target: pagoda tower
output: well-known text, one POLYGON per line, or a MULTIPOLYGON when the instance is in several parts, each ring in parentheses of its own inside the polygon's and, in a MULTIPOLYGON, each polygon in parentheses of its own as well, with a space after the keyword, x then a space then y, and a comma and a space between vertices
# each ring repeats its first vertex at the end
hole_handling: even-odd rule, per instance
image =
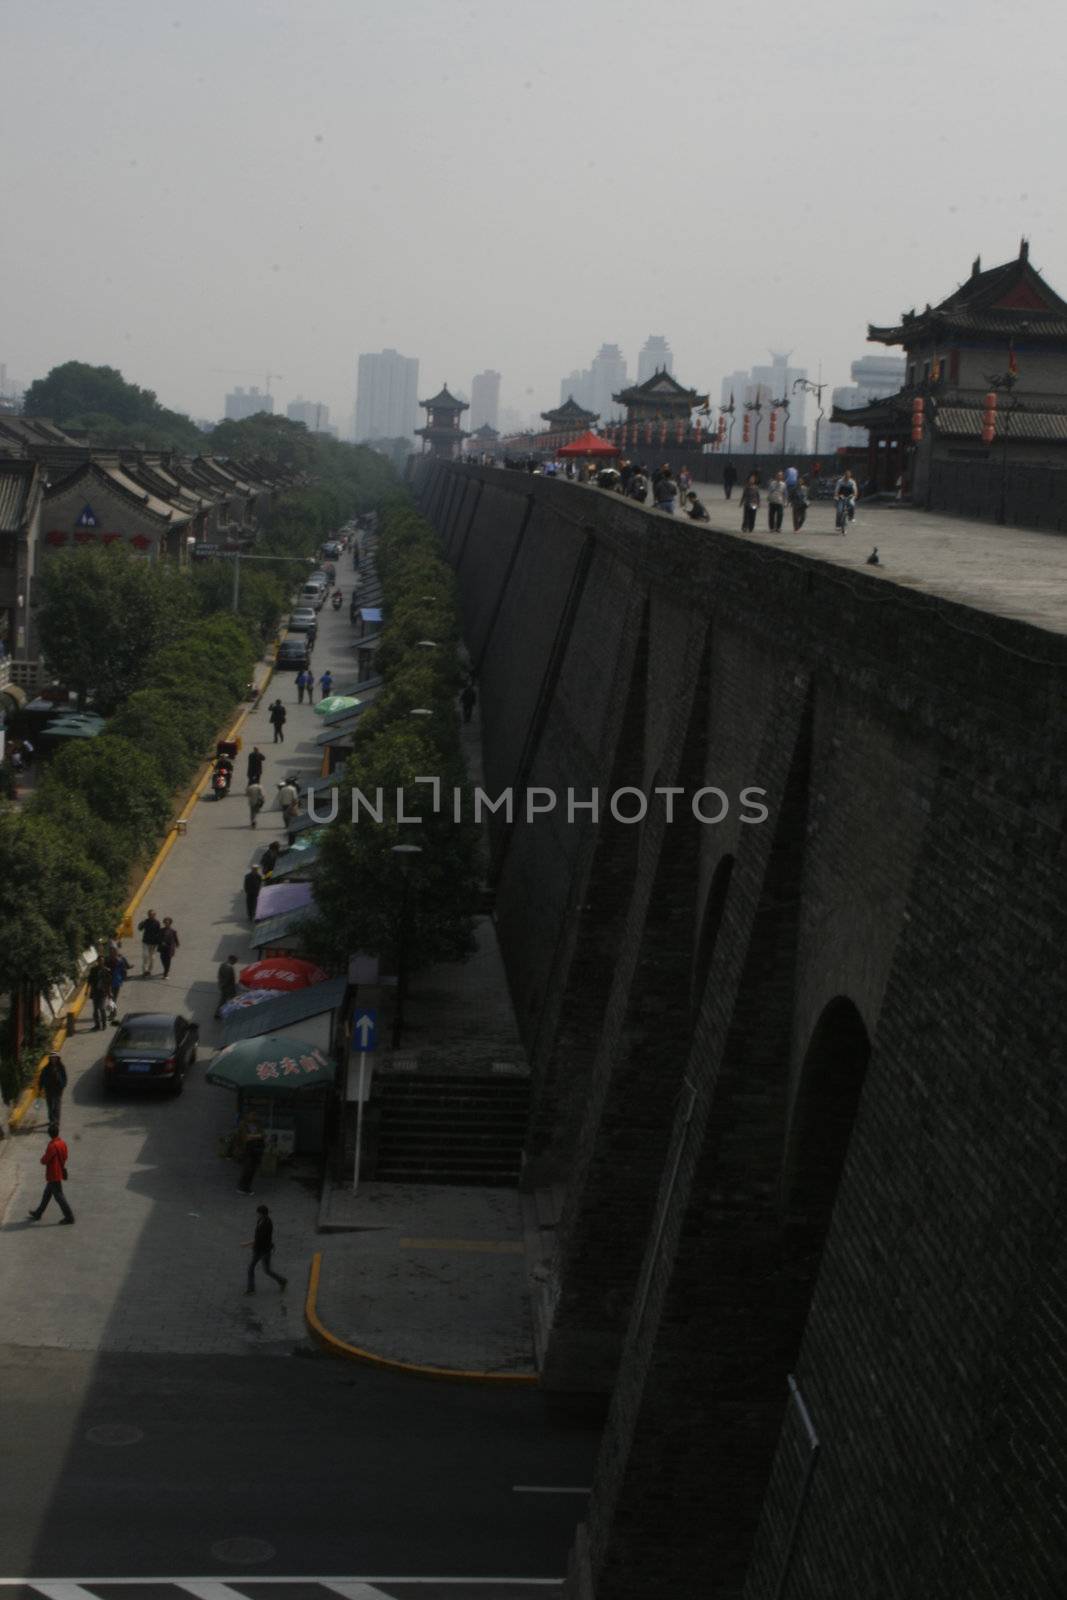
POLYGON ((463 440, 469 436, 459 425, 462 413, 469 408, 468 404, 458 399, 450 393, 446 383, 438 393, 430 399, 418 403, 427 411, 427 421, 425 426, 414 431, 423 439, 423 449, 438 459, 453 460, 459 455, 463 440))

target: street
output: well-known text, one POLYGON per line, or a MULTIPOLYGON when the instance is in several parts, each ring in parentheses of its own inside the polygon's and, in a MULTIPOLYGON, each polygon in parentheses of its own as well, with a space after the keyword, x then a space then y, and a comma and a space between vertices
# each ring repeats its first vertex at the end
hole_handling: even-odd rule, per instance
MULTIPOLYGON (((297 701, 293 674, 278 674, 243 730, 234 791, 223 803, 203 797, 138 910, 172 916, 182 941, 169 980, 140 978, 139 938, 125 941, 132 973, 119 1010, 186 1010, 201 1023, 200 1062, 179 1098, 105 1094, 99 1061, 110 1033, 93 1033, 87 1009, 63 1052, 69 1076, 61 1127, 70 1148, 69 1196, 78 1224, 63 1229, 53 1208, 36 1224, 25 1213, 40 1198, 43 1101, 23 1134, 1 1147, 0 1437, 5 1440, 3 1493, 0 1497, 0 1578, 172 1578, 184 1574, 351 1578, 369 1574, 445 1578, 560 1578, 585 1497, 570 1493, 515 1492, 515 1485, 568 1490, 591 1482, 596 1430, 547 1420, 538 1393, 423 1382, 332 1360, 310 1345, 302 1317, 319 1191, 311 1164, 261 1177, 256 1194, 270 1205, 277 1232, 277 1267, 291 1279, 285 1295, 264 1279, 254 1299, 242 1294, 255 1205, 236 1191, 234 1165, 218 1157, 218 1141, 233 1124, 234 1101, 203 1078, 217 1040, 215 970, 226 954, 252 959, 240 879, 280 828, 272 798, 285 772, 318 772, 320 719, 297 701), (243 794, 245 757, 255 742, 265 753, 267 807, 252 831, 243 794), (287 708, 286 742, 272 744, 266 706, 280 695, 287 708)), ((347 605, 351 569, 343 560, 338 574, 347 602, 340 612, 323 609, 313 662, 316 678, 328 667, 339 685, 355 674, 347 605)))

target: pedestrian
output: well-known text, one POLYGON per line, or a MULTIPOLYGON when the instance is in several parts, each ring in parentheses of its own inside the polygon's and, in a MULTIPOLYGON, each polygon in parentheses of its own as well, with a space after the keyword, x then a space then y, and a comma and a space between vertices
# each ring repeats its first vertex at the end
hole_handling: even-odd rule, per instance
POLYGON ((247 1195, 253 1194, 252 1184, 262 1159, 265 1147, 265 1136, 256 1114, 249 1112, 243 1120, 238 1132, 238 1142, 242 1158, 242 1169, 238 1184, 238 1190, 247 1195))
POLYGON ((256 906, 263 881, 258 867, 254 865, 250 868, 243 881, 247 913, 249 921, 255 921, 256 906))
POLYGON ((288 1279, 272 1271, 271 1263, 273 1248, 273 1224, 266 1204, 260 1204, 257 1208, 257 1221, 253 1240, 247 1242, 246 1246, 254 1251, 248 1269, 246 1295, 255 1293, 254 1275, 257 1264, 262 1262, 266 1274, 278 1283, 282 1292, 286 1289, 288 1279))
POLYGON ((799 477, 794 489, 792 497, 792 519, 794 531, 800 531, 806 519, 809 501, 807 482, 805 478, 799 477))
POLYGON ((295 785, 289 780, 278 783, 278 803, 283 815, 282 827, 287 829, 290 823, 297 815, 299 808, 299 796, 295 785))
POLYGON ((26 771, 32 766, 34 758, 34 747, 32 743, 28 738, 24 738, 21 742, 21 752, 26 771))
POLYGON ((468 682, 461 693, 461 703, 464 723, 469 724, 472 719, 472 714, 477 698, 477 694, 473 684, 468 682))
POLYGON ((120 943, 114 943, 109 958, 109 967, 111 978, 111 991, 112 1001, 117 1004, 118 996, 128 974, 129 964, 122 951, 120 943))
POLYGON ((236 966, 238 957, 230 954, 220 965, 217 974, 217 980, 219 995, 219 1000, 214 1017, 219 1017, 223 1005, 235 996, 237 988, 236 966))
POLYGON ((330 695, 332 688, 333 681, 331 672, 327 668, 319 680, 319 684, 321 691, 320 699, 325 698, 330 695))
POLYGON ((692 475, 687 466, 683 466, 679 471, 677 477, 677 481, 683 501, 688 497, 692 482, 692 475))
POLYGON ((265 795, 262 787, 258 781, 248 783, 246 790, 246 796, 249 808, 250 826, 255 828, 257 824, 256 820, 259 812, 265 804, 265 795))
POLYGON ((771 532, 781 531, 788 494, 788 490, 783 471, 779 470, 768 487, 768 527, 771 532))
POLYGON ((154 961, 158 948, 161 925, 154 910, 150 909, 146 917, 138 925, 138 930, 142 936, 142 977, 149 977, 153 975, 154 961))
POLYGON ((645 503, 648 485, 646 476, 639 467, 631 476, 627 490, 627 496, 641 503, 645 503))
POLYGON ((274 732, 274 742, 284 742, 284 726, 287 715, 286 710, 280 699, 276 699, 269 707, 268 715, 274 732))
POLYGON ((51 1200, 55 1198, 63 1214, 61 1223, 72 1224, 76 1220, 63 1191, 63 1184, 68 1178, 67 1166, 69 1151, 65 1142, 60 1136, 58 1123, 52 1120, 48 1127, 49 1141, 40 1163, 45 1166, 46 1180, 42 1199, 36 1210, 31 1209, 28 1215, 38 1221, 51 1200))
POLYGON ((726 500, 732 499, 733 490, 737 480, 737 471, 731 460, 727 461, 723 468, 722 481, 726 500))
POLYGON ((247 758, 246 781, 250 784, 254 783, 258 784, 262 777, 265 762, 265 758, 258 746, 254 746, 247 758))
POLYGON ((175 952, 180 946, 180 939, 170 917, 164 917, 160 937, 159 946, 160 956, 164 979, 168 978, 171 965, 175 952))
POLYGON ((95 962, 89 973, 88 980, 88 991, 92 1006, 94 1032, 107 1026, 107 1002, 111 994, 111 972, 102 958, 95 962))
POLYGON ((59 1127, 62 1096, 68 1080, 64 1064, 58 1053, 52 1052, 48 1056, 40 1075, 40 1087, 46 1099, 48 1122, 59 1127))
POLYGON ((741 499, 743 512, 742 532, 751 532, 755 531, 756 515, 761 503, 761 497, 756 472, 751 472, 742 491, 741 499))
POLYGON ((678 497, 678 485, 670 474, 669 467, 660 470, 653 483, 653 498, 655 509, 674 515, 676 501, 678 497))
POLYGON ((298 704, 303 704, 306 690, 308 696, 308 702, 312 703, 314 679, 309 669, 305 667, 297 674, 296 683, 298 694, 298 704))
POLYGON ((276 840, 271 842, 260 858, 260 870, 264 879, 268 878, 273 871, 278 858, 282 851, 281 843, 276 840))
POLYGON ((690 519, 697 520, 710 521, 710 516, 705 506, 694 491, 690 490, 685 497, 685 510, 690 519))

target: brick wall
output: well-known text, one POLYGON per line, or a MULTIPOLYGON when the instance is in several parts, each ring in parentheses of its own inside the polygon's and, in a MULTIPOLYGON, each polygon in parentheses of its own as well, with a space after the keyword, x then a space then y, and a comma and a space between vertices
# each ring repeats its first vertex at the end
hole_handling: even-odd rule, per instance
POLYGON ((510 981, 536 1076, 530 1172, 568 1180, 549 1295, 545 1386, 611 1394, 603 1448, 570 1582, 575 1598, 772 1600, 787 1562, 789 1600, 844 1595, 1051 1600, 1067 1531, 1060 1486, 1065 1472, 1062 1031, 1067 892, 1064 638, 806 559, 682 525, 569 486, 486 469, 442 468, 422 489, 461 540, 465 617, 490 632, 481 672, 488 769, 545 784, 689 781, 768 790, 765 825, 565 827, 557 817, 500 831, 499 926, 510 981), (823 1443, 818 1467, 790 1548, 806 1442, 787 1394, 793 1371, 823 1443))

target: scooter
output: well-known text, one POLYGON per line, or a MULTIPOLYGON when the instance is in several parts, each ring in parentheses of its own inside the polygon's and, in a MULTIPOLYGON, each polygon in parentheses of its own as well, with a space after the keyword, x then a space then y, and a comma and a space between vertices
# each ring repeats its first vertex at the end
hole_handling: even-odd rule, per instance
POLYGON ((341 608, 343 601, 343 595, 341 590, 337 589, 334 594, 332 600, 332 607, 336 612, 341 608))
POLYGON ((233 777, 233 765, 228 757, 222 756, 216 762, 212 777, 212 791, 217 802, 227 795, 232 785, 233 777))

